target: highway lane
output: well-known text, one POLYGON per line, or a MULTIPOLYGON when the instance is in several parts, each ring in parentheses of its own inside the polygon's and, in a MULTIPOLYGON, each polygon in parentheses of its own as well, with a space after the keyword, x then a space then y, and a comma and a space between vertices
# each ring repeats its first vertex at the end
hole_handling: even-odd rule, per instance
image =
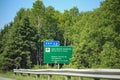
POLYGON ((0 80, 15 80, 13 79, 7 78, 1 77, 0 76, 0 80))

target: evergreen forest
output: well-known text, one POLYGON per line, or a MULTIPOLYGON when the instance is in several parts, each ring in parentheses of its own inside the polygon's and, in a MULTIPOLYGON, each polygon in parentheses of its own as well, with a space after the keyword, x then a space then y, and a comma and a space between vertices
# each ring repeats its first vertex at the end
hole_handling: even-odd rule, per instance
POLYGON ((14 16, 14 21, 9 23, 4 26, 4 27, 5 28, 0 30, 0 70, 7 70, 5 71, 11 70, 17 68, 32 68, 36 65, 41 65, 39 66, 45 65, 43 62, 43 42, 46 40, 56 40, 60 41, 60 45, 63 46, 72 46, 73 48, 73 53, 69 66, 72 68, 120 68, 120 0, 105 0, 101 3, 99 8, 92 10, 94 11, 79 12, 78 8, 74 7, 69 10, 65 10, 63 13, 54 9, 54 7, 50 6, 46 7, 42 1, 40 0, 36 0, 33 4, 32 8, 30 9, 21 8, 16 14, 15 18, 14 16))

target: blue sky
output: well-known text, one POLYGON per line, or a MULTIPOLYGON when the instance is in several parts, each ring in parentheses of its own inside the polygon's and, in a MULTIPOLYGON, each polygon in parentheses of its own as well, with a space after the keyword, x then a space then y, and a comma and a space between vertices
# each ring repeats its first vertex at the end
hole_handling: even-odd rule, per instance
MULTIPOLYGON (((16 16, 16 14, 19 10, 21 8, 32 8, 33 3, 37 0, 0 0, 0 29, 2 28, 3 30, 4 25, 9 23, 9 22, 13 21, 15 16, 16 16)), ((46 7, 49 6, 53 6, 55 9, 61 11, 59 12, 64 12, 64 10, 68 10, 74 7, 74 6, 78 7, 78 8, 80 12, 85 11, 90 11, 99 7, 100 6, 100 2, 104 0, 42 0, 44 4, 46 7)))

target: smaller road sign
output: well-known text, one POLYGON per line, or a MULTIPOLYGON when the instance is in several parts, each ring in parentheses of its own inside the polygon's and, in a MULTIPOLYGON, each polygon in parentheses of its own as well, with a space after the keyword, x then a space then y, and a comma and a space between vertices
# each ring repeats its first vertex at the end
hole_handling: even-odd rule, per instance
POLYGON ((60 42, 58 41, 44 41, 44 46, 60 46, 60 42))

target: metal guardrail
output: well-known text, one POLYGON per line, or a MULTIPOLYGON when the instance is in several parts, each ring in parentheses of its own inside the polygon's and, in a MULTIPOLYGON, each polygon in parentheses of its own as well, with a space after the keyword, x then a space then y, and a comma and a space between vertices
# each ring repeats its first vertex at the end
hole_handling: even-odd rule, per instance
POLYGON ((98 80, 102 78, 109 79, 111 79, 120 80, 120 69, 40 69, 36 70, 30 69, 14 69, 14 73, 17 74, 17 73, 22 74, 29 74, 27 75, 33 74, 37 75, 38 78, 40 75, 48 75, 49 79, 48 77, 48 80, 51 80, 51 76, 54 75, 67 76, 66 80, 70 80, 71 76, 82 77, 89 77, 95 79, 93 80, 98 80))

